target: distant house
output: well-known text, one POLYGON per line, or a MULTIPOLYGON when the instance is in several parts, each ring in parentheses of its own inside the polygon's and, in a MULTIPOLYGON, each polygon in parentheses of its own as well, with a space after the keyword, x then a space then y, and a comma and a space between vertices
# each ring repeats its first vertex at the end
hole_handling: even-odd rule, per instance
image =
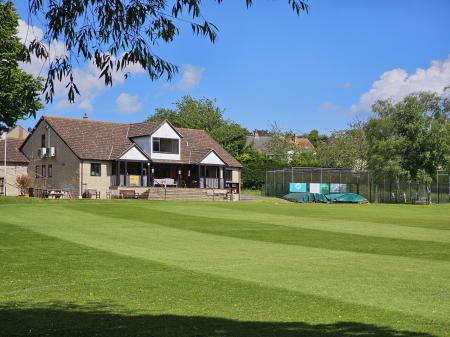
MULTIPOLYGON (((256 149, 260 151, 269 155, 273 155, 270 152, 270 143, 273 137, 271 136, 263 136, 259 135, 257 131, 254 131, 254 133, 247 137, 246 144, 248 146, 252 146, 256 149)), ((300 151, 307 150, 314 150, 315 148, 314 146, 307 138, 294 135, 295 136, 287 136, 286 140, 294 146, 300 151)))
POLYGON ((248 136, 247 137, 246 142, 246 146, 251 146, 260 151, 264 153, 268 153, 269 151, 269 146, 272 139, 272 136, 262 136, 256 131, 254 131, 252 135, 248 136))
POLYGON ((28 136, 28 132, 20 126, 16 126, 7 133, 6 134, 6 140, 2 139, 0 141, 0 195, 16 196, 20 194, 20 189, 17 187, 16 182, 17 177, 22 175, 27 174, 27 168, 29 161, 20 150, 20 148, 24 140, 28 136), (6 158, 5 155, 5 144, 6 146, 6 158), (6 159, 6 167, 5 164, 5 157, 6 159), (5 174, 5 168, 6 170, 6 177, 5 174))
POLYGON ((134 189, 142 192, 155 185, 223 190, 233 186, 238 197, 241 175, 241 164, 203 130, 194 129, 176 128, 167 121, 148 121, 141 123, 127 124, 57 117, 47 117, 43 116, 22 145, 21 150, 29 160, 28 172, 32 180, 33 188, 38 191, 53 189, 69 190, 72 197, 82 196, 85 191, 92 190, 99 191, 102 198, 113 190, 134 189))
POLYGON ((308 138, 294 135, 295 136, 288 136, 287 140, 294 145, 297 149, 301 151, 304 150, 313 150, 315 149, 314 145, 310 142, 308 138))

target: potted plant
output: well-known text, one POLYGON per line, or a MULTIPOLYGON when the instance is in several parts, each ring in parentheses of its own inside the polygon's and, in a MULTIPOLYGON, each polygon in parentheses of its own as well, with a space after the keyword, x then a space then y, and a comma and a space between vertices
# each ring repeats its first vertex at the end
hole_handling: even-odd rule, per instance
POLYGON ((27 195, 28 189, 31 183, 31 179, 28 175, 24 174, 25 175, 18 176, 16 179, 16 183, 18 187, 20 190, 21 196, 23 196, 27 195))

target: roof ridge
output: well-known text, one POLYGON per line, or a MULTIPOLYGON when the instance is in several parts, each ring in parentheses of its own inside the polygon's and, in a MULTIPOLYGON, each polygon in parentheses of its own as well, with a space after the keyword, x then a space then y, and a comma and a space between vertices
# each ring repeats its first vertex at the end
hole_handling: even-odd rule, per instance
POLYGON ((54 116, 49 116, 45 115, 44 114, 43 119, 48 120, 61 120, 76 121, 90 123, 113 124, 111 125, 131 125, 128 123, 120 123, 108 121, 103 121, 84 119, 68 117, 54 116))

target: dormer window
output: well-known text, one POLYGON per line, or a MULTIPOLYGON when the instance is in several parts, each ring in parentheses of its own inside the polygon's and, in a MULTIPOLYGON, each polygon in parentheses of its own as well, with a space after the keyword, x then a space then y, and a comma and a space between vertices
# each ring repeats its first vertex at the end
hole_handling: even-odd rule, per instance
POLYGON ((153 138, 153 153, 158 153, 179 154, 179 140, 177 139, 161 138, 155 138, 157 137, 153 138))

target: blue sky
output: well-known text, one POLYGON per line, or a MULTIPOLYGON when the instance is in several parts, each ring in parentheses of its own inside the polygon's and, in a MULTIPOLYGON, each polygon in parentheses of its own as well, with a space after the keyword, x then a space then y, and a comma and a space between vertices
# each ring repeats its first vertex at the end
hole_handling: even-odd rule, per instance
MULTIPOLYGON (((315 128, 327 133, 335 129, 345 128, 353 119, 366 117, 371 103, 380 98, 399 99, 411 91, 424 90, 440 91, 450 83, 450 19, 450 0, 345 1, 310 0, 310 14, 293 15, 286 0, 255 0, 252 8, 246 9, 244 0, 227 0, 221 6, 209 4, 205 7, 205 17, 219 27, 219 37, 214 45, 202 38, 194 37, 188 25, 174 43, 156 48, 157 54, 180 66, 180 73, 169 85, 163 81, 151 82, 147 76, 136 70, 127 81, 119 81, 111 88, 104 88, 96 78, 94 71, 84 64, 78 70, 82 95, 73 106, 65 102, 63 93, 51 104, 46 105, 43 114, 64 116, 77 118, 87 111, 90 119, 129 122, 141 121, 152 114, 156 107, 170 107, 184 95, 216 99, 217 105, 225 110, 225 117, 237 121, 249 129, 266 128, 275 121, 283 128, 302 133, 315 128)), ((16 1, 21 18, 27 20, 26 1, 16 1)), ((27 127, 35 125, 32 119, 20 124, 27 127)), ((25 69, 37 71, 36 65, 27 65, 25 69)), ((38 31, 40 22, 31 22, 38 31)))

